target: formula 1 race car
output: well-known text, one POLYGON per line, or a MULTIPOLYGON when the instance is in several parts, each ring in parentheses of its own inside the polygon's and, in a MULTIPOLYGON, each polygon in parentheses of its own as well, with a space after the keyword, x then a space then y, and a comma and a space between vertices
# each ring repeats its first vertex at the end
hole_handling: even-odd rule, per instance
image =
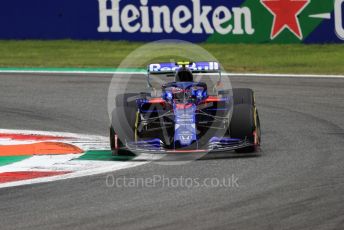
POLYGON ((117 94, 115 101, 115 107, 112 113, 112 120, 110 130, 110 137, 111 149, 114 155, 131 155, 137 153, 175 153, 229 151, 234 150, 239 153, 255 153, 260 145, 261 134, 259 118, 253 91, 245 88, 223 89, 222 84, 221 69, 218 62, 180 62, 178 63, 162 63, 149 65, 147 74, 148 92, 136 92, 117 94), (161 76, 164 81, 160 81, 159 89, 153 88, 152 78, 161 76), (215 81, 214 87, 209 86, 215 81), (214 81, 215 76, 220 79, 214 81))

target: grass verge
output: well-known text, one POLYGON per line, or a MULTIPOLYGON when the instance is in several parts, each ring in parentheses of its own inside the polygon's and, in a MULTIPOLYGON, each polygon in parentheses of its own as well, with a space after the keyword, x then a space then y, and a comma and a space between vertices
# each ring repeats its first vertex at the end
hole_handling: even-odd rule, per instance
MULTIPOLYGON (((217 58, 224 66, 226 71, 233 72, 283 73, 333 74, 344 74, 344 45, 339 44, 335 45, 298 45, 294 44, 286 45, 256 44, 199 44, 217 58)), ((0 41, 0 67, 62 67, 113 68, 118 66, 123 59, 132 51, 145 43, 116 42, 110 41, 77 41, 69 40, 47 41, 35 41, 27 40, 25 41, 0 41)), ((139 68, 142 66, 129 66, 139 68)))

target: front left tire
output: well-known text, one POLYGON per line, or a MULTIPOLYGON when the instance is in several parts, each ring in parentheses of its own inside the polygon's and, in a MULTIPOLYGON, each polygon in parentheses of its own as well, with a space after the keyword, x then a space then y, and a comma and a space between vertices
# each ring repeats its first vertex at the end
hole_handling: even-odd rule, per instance
POLYGON ((112 117, 110 129, 110 144, 113 155, 122 155, 131 156, 136 155, 125 148, 125 141, 133 141, 135 138, 136 127, 135 126, 137 118, 137 110, 136 101, 129 101, 128 103, 128 98, 136 95, 133 94, 122 94, 117 96, 116 103, 117 107, 112 111, 112 117))

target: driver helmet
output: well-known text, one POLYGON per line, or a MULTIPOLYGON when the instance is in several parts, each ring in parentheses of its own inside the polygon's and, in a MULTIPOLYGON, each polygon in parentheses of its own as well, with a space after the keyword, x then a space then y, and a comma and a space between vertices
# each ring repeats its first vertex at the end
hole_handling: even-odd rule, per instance
POLYGON ((175 81, 178 82, 193 82, 193 75, 191 71, 191 70, 184 66, 180 68, 179 68, 176 73, 175 77, 175 81))

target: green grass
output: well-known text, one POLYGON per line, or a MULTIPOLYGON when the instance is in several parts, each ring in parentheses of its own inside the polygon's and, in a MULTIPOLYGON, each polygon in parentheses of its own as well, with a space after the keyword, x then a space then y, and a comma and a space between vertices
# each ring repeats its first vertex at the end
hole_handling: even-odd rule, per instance
MULTIPOLYGON (((225 66, 226 71, 235 72, 285 73, 303 73, 326 74, 344 74, 344 45, 282 45, 260 44, 256 45, 248 44, 199 44, 218 59, 225 66)), ((97 67, 104 68, 112 68, 117 67, 122 60, 132 51, 145 43, 114 42, 108 41, 74 41, 70 40, 48 41, 28 41, 0 41, 0 67, 82 67, 93 68, 97 67)), ((126 67, 143 67, 134 65, 126 67)))

